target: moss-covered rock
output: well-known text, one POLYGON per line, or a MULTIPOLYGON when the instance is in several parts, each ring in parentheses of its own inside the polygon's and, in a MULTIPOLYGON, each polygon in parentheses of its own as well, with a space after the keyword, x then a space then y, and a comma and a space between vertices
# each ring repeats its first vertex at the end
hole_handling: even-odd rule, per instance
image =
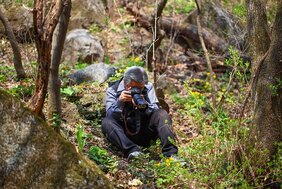
POLYGON ((44 121, 34 115, 29 109, 25 108, 18 100, 1 90, 0 91, 0 166, 0 188, 42 188, 46 189, 51 188, 102 188, 112 188, 108 180, 94 163, 88 160, 76 152, 74 147, 55 132, 52 128, 48 127, 44 121))

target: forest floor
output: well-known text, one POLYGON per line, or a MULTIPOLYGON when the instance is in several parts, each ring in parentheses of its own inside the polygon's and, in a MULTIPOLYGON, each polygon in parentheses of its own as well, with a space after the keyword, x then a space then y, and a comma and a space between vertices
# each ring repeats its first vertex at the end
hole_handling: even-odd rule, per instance
MULTIPOLYGON (((63 81, 63 87, 71 89, 75 92, 71 94, 62 93, 62 109, 63 113, 61 130, 61 134, 75 146, 78 152, 83 154, 94 161, 104 171, 106 175, 114 184, 115 188, 161 188, 165 187, 178 188, 187 188, 204 186, 203 183, 198 184, 197 178, 189 178, 189 175, 193 175, 198 166, 204 162, 196 164, 195 157, 189 157, 189 150, 196 150, 195 145, 201 145, 200 142, 190 145, 191 141, 203 137, 208 133, 203 134, 203 132, 212 132, 208 134, 215 138, 215 131, 211 126, 213 118, 209 118, 202 123, 200 123, 204 116, 209 116, 214 113, 210 110, 210 88, 208 75, 207 71, 197 72, 193 72, 193 76, 186 81, 179 80, 181 74, 191 71, 189 67, 184 64, 176 64, 168 67, 166 72, 171 76, 164 79, 171 82, 165 91, 165 99, 169 106, 170 110, 170 114, 173 120, 173 130, 177 140, 176 144, 179 148, 179 156, 189 164, 183 167, 161 156, 161 150, 159 140, 148 149, 144 149, 145 155, 133 162, 129 162, 123 157, 121 152, 107 141, 101 131, 101 121, 104 115, 104 107, 103 100, 96 99, 95 94, 104 94, 108 84, 86 83, 74 86, 67 86, 63 81), (95 107, 99 107, 97 111, 91 111, 97 116, 86 116, 80 110, 81 105, 79 100, 85 97, 90 99, 95 107), (192 116, 199 116, 198 118, 192 116)), ((4 55, 0 61, 1 72, 0 76, 1 81, 0 86, 26 103, 30 97, 34 88, 34 76, 35 66, 30 61, 30 65, 25 65, 27 71, 30 77, 26 80, 18 81, 16 80, 12 62, 12 52, 7 48, 4 55)), ((239 112, 240 106, 234 106, 237 102, 234 100, 231 106, 227 106, 229 112, 239 112)), ((216 76, 222 79, 217 85, 225 85, 228 79, 222 72, 216 76)), ((234 89, 232 93, 239 95, 239 89, 234 89)), ((236 115, 231 115, 230 118, 226 115, 225 119, 231 120, 236 115)), ((29 49, 30 52, 34 52, 33 46, 24 49, 29 49)), ((208 151, 217 147, 212 146, 208 151)), ((206 155, 214 152, 205 152, 206 155)), ((32 59, 28 53, 28 59, 32 59)))
MULTIPOLYGON (((184 166, 170 159, 161 156, 160 142, 158 141, 149 148, 144 150, 145 156, 132 162, 127 162, 120 152, 106 140, 101 131, 101 121, 105 113, 104 101, 99 95, 103 96, 108 84, 87 83, 69 86, 67 80, 68 75, 85 65, 78 62, 73 65, 65 63, 61 65, 62 89, 62 116, 61 134, 75 146, 78 152, 83 154, 95 162, 112 182, 115 188, 151 188, 251 188, 255 185, 259 188, 270 176, 280 169, 261 170, 260 161, 256 159, 256 150, 252 151, 248 159, 243 152, 249 143, 249 135, 252 127, 250 106, 246 107, 244 116, 240 120, 240 115, 247 91, 250 74, 245 62, 241 60, 239 54, 234 50, 228 59, 219 59, 217 64, 230 66, 231 69, 222 70, 214 76, 216 84, 216 95, 217 108, 212 108, 210 76, 201 50, 187 49, 176 43, 171 46, 170 38, 165 38, 160 48, 171 51, 167 61, 161 58, 162 54, 158 55, 159 60, 165 61, 165 69, 160 69, 162 73, 158 75, 158 85, 164 89, 165 99, 169 106, 171 116, 173 120, 173 130, 177 139, 176 144, 179 148, 179 156, 188 163, 184 166), (203 62, 196 61, 189 57, 187 51, 197 54, 203 62), (83 108, 89 109, 85 113, 83 108), (240 162, 236 162, 239 156, 240 162)), ((133 17, 124 10, 113 11, 108 26, 97 33, 97 26, 93 25, 89 28, 95 35, 103 37, 107 40, 106 46, 109 54, 109 62, 114 65, 118 65, 122 71, 128 66, 125 62, 132 62, 141 66, 142 62, 138 55, 130 57, 131 48, 130 44, 137 42, 141 46, 152 41, 150 32, 135 25, 128 24, 128 20, 133 21, 133 17)), ((0 40, 0 87, 6 90, 26 103, 31 96, 34 89, 34 85, 36 69, 36 51, 33 43, 25 44, 20 44, 24 66, 29 78, 18 82, 13 66, 13 53, 6 38, 0 40)), ((211 52, 212 59, 218 55, 211 52)), ((151 11, 153 7, 149 7, 144 11, 151 11)), ((182 19, 182 15, 175 15, 182 19)), ((152 79, 152 73, 148 73, 152 79)))

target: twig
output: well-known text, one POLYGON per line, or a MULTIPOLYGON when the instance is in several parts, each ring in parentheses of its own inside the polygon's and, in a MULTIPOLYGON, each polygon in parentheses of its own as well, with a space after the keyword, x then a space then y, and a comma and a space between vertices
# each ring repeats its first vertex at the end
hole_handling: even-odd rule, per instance
POLYGON ((226 90, 223 94, 220 100, 219 101, 218 106, 217 104, 217 109, 222 105, 225 98, 225 95, 230 91, 231 87, 230 88, 231 84, 231 81, 232 83, 235 74, 237 70, 237 67, 235 67, 234 71, 233 69, 230 75, 228 84, 226 90))
POLYGON ((250 164, 249 158, 248 158, 241 145, 242 144, 239 144, 239 148, 244 158, 245 158, 247 163, 248 163, 248 167, 254 183, 255 183, 256 186, 257 184, 255 174, 251 165, 250 164))
POLYGON ((155 56, 154 54, 156 49, 160 46, 162 40, 165 36, 165 32, 160 29, 159 24, 159 20, 167 2, 167 0, 161 0, 158 4, 158 1, 156 0, 155 5, 155 11, 154 15, 151 16, 150 22, 151 28, 152 26, 153 39, 152 44, 153 42, 153 48, 147 50, 146 55, 146 65, 149 71, 152 71, 154 69, 152 65, 152 61, 154 61, 153 57, 155 56))
POLYGON ((198 33, 201 44, 202 47, 204 52, 210 74, 211 89, 212 104, 214 109, 216 109, 216 101, 215 94, 216 90, 214 81, 213 76, 214 78, 214 73, 212 69, 212 66, 210 61, 209 54, 206 47, 203 37, 202 32, 202 28, 200 22, 201 9, 199 0, 194 0, 196 1, 197 9, 198 12, 197 19, 198 33))

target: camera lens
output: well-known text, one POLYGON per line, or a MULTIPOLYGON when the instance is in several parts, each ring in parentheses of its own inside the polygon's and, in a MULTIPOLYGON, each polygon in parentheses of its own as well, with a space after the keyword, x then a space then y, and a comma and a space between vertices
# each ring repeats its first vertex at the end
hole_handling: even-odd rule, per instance
POLYGON ((147 109, 148 105, 147 103, 141 95, 142 93, 141 89, 140 89, 136 87, 135 87, 131 89, 131 94, 134 101, 137 106, 138 109, 143 110, 147 109))

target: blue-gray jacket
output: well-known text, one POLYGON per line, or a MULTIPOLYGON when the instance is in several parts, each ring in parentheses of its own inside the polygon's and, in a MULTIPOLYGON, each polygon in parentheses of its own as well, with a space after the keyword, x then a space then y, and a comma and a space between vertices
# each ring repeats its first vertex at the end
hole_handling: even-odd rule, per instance
MULTIPOLYGON (((120 81, 119 81, 108 88, 106 94, 106 116, 112 116, 113 113, 119 113, 121 114, 123 110, 125 104, 123 102, 119 101, 119 97, 121 93, 121 92, 125 90, 124 81, 122 80, 120 81)), ((145 113, 146 115, 150 115, 153 111, 159 109, 159 102, 156 95, 154 87, 151 83, 149 83, 145 85, 145 87, 147 92, 144 96, 144 97, 148 104, 148 107, 145 113)))

